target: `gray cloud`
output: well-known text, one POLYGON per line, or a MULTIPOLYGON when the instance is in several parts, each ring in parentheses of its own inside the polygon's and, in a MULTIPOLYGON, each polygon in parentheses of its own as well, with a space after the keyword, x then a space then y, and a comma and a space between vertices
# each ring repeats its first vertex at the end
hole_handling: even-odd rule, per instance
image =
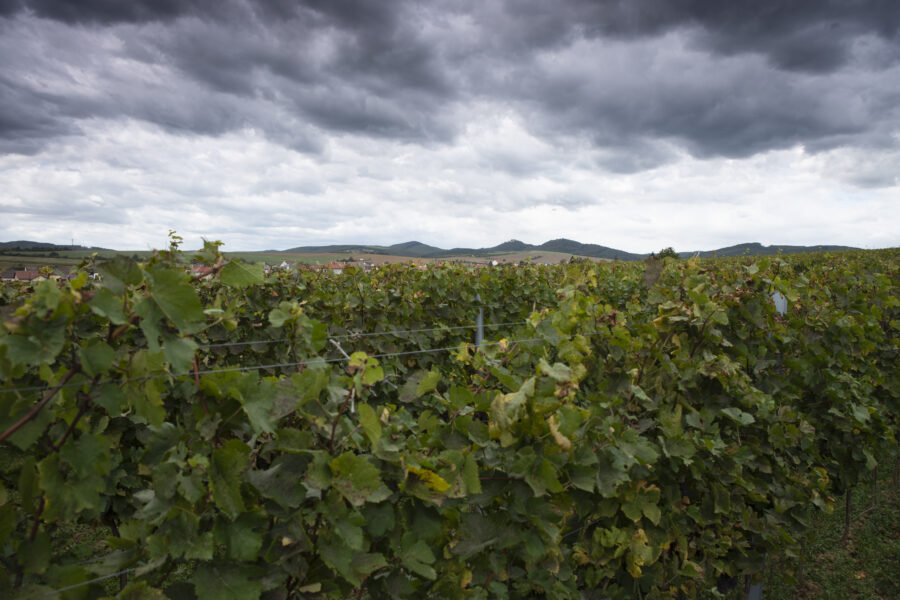
POLYGON ((4 56, 16 56, 4 78, 3 98, 9 100, 0 111, 0 130, 6 149, 33 153, 41 142, 72 131, 74 120, 89 118, 140 118, 172 130, 213 135, 248 127, 263 129, 270 138, 300 151, 320 151, 314 129, 425 142, 450 139, 454 130, 438 109, 453 99, 455 93, 426 40, 419 35, 416 14, 405 20, 400 13, 363 4, 315 3, 294 9, 266 4, 261 10, 254 4, 233 3, 203 12, 199 4, 160 6, 150 3, 122 10, 99 3, 71 9, 69 3, 31 3, 1 25, 7 33, 4 56), (45 80, 66 77, 73 71, 87 72, 92 80, 90 88, 40 91, 45 80), (33 18, 39 16, 72 25, 56 25, 33 18), (57 46, 59 37, 68 43, 57 46))
POLYGON ((106 25, 125 22, 130 23, 157 21, 168 21, 184 15, 197 12, 204 3, 208 9, 214 8, 215 4, 198 2, 191 0, 132 0, 128 2, 111 2, 107 0, 6 0, 0 4, 0 14, 22 11, 41 17, 68 23, 106 25))
POLYGON ((691 52, 674 33, 661 43, 596 44, 596 62, 564 54, 564 69, 552 60, 531 70, 533 77, 523 81, 515 96, 529 98, 537 121, 545 123, 548 131, 581 131, 590 136, 599 147, 630 148, 628 153, 638 156, 652 166, 652 153, 640 151, 657 139, 672 139, 697 156, 742 157, 799 144, 818 151, 841 145, 870 145, 899 127, 898 110, 886 100, 896 95, 893 84, 900 72, 897 68, 887 77, 874 73, 827 77, 773 71, 758 59, 719 59, 691 52), (604 60, 626 67, 608 67, 604 60))
POLYGON ((473 101, 506 103, 527 116, 533 129, 548 137, 583 135, 610 157, 600 164, 618 173, 662 165, 671 155, 656 140, 673 141, 697 156, 743 156, 802 143, 813 150, 872 143, 871 136, 899 129, 895 95, 900 42, 900 7, 892 0, 803 0, 791 3, 709 2, 698 0, 572 0, 565 2, 451 2, 443 5, 319 0, 303 2, 107 1, 20 0, 1 4, 4 57, 9 57, 0 82, 0 151, 32 153, 57 137, 77 134, 79 120, 94 118, 135 118, 172 130, 216 136, 244 128, 259 128, 273 141, 303 152, 321 152, 323 135, 348 133, 425 144, 450 143, 460 133, 459 108, 473 101))
POLYGON ((575 30, 589 37, 606 37, 618 39, 656 37, 677 29, 697 29, 696 43, 714 52, 728 54, 757 53, 763 55, 777 68, 801 71, 824 72, 835 70, 849 59, 852 41, 861 35, 872 34, 895 42, 900 26, 900 9, 893 0, 801 0, 763 3, 756 0, 733 0, 726 2, 710 2, 703 0, 580 0, 559 4, 530 0, 524 9, 519 2, 509 4, 504 17, 520 22, 513 31, 528 44, 546 47, 567 43, 575 30))

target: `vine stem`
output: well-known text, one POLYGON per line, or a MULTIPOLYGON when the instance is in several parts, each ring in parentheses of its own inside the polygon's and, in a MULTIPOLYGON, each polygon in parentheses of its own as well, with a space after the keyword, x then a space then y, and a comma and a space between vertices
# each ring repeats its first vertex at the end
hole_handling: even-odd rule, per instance
MULTIPOLYGON (((506 352, 504 356, 497 365, 498 368, 505 366, 508 361, 512 358, 519 345, 518 343, 514 343, 506 352)), ((476 390, 472 393, 476 395, 483 391, 488 380, 488 376, 485 372, 482 382, 476 390)), ((458 411, 451 417, 451 424, 458 415, 460 411, 458 411)))
MULTIPOLYGON (((40 517, 42 514, 45 507, 45 496, 42 494, 37 508, 35 512, 32 526, 29 532, 29 541, 33 542, 37 534, 40 522, 40 517)), ((22 586, 24 578, 24 572, 22 564, 18 562, 16 570, 16 576, 13 585, 14 590, 22 586)))
MULTIPOLYGON (((108 519, 105 519, 110 527, 115 537, 121 538, 120 531, 119 531, 117 522, 115 518, 112 514, 108 512, 107 515, 108 519)), ((128 576, 128 572, 122 572, 119 576, 120 591, 124 590, 127 586, 128 576)))
POLYGON ((116 329, 109 335, 108 341, 112 341, 121 335, 131 326, 139 319, 138 315, 132 315, 127 322, 121 325, 116 329))
POLYGON ((193 358, 193 366, 195 379, 195 383, 198 389, 198 397, 202 408, 204 412, 207 416, 209 413, 203 394, 199 391, 200 385, 200 380, 199 375, 198 364, 196 354, 193 358))
POLYGON ((155 587, 161 586, 168 578, 174 569, 176 565, 175 561, 170 561, 170 562, 165 571, 156 582, 155 587))
POLYGON ((698 333, 697 340, 694 345, 691 351, 689 358, 693 359, 694 355, 701 345, 702 345, 703 337, 702 337, 709 322, 713 315, 718 311, 718 307, 705 319, 698 333))
MULTIPOLYGON (((82 400, 81 404, 75 417, 60 439, 53 445, 53 450, 58 451, 72 433, 80 419, 88 411, 90 397, 85 395, 82 400)), ((94 385, 96 382, 96 376, 95 378, 94 385)))
POLYGON ((352 387, 347 399, 342 403, 334 420, 333 420, 329 445, 330 451, 332 454, 335 448, 334 447, 336 430, 339 420, 344 413, 349 402, 353 401, 355 394, 355 387, 352 387))
MULTIPOLYGON (((642 360, 635 381, 634 385, 640 385, 648 360, 656 350, 658 346, 661 342, 663 346, 667 346, 675 333, 670 332, 664 341, 663 338, 657 338, 647 351, 642 360)), ((629 400, 634 399, 634 394, 632 391, 629 400)), ((636 352, 634 357, 637 357, 636 352)))
POLYGON ((33 419, 56 394, 80 369, 73 367, 65 374, 56 386, 49 390, 41 400, 32 409, 0 435, 0 441, 4 441, 23 426, 33 419))
POLYGON ((338 350, 344 357, 345 359, 350 360, 351 360, 351 358, 341 346, 338 342, 333 339, 329 338, 329 342, 331 342, 338 350))
POLYGON ((39 526, 41 516, 45 508, 46 504, 46 500, 44 495, 42 493, 38 507, 35 512, 34 516, 34 520, 29 536, 29 541, 33 542, 36 536, 39 526))

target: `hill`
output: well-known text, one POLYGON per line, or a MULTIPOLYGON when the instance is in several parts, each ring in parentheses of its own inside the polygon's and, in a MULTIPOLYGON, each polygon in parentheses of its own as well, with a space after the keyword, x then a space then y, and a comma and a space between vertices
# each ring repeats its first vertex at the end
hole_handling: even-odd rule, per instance
POLYGON ((0 250, 5 252, 16 251, 32 252, 37 251, 94 251, 107 250, 106 248, 94 247, 88 247, 80 245, 61 245, 50 243, 25 240, 17 240, 19 241, 0 242, 0 250))
POLYGON ((569 253, 582 256, 610 259, 625 260, 641 260, 648 257, 648 254, 636 254, 599 245, 593 244, 585 244, 575 241, 562 238, 546 242, 537 248, 544 250, 569 253))
MULTIPOLYGON (((415 258, 438 258, 463 255, 470 256, 490 256, 504 253, 537 250, 565 253, 588 257, 630 261, 647 259, 651 254, 638 254, 596 244, 586 244, 572 240, 560 238, 537 245, 530 244, 517 240, 510 240, 492 247, 482 248, 454 248, 446 250, 415 241, 406 242, 389 246, 358 245, 302 246, 282 251, 290 253, 315 253, 319 254, 349 252, 377 254, 387 254, 415 258)), ((758 242, 744 243, 715 250, 680 252, 680 257, 688 257, 698 255, 705 258, 714 256, 725 257, 747 255, 769 255, 781 252, 785 254, 824 251, 852 250, 857 248, 834 245, 800 246, 778 245, 764 246, 758 242)))
MULTIPOLYGON (((586 257, 629 261, 645 259, 651 255, 629 252, 595 244, 587 244, 564 238, 560 238, 536 245, 513 239, 492 247, 443 249, 417 241, 410 241, 387 246, 359 244, 346 244, 315 246, 299 246, 284 250, 265 251, 271 253, 314 254, 339 254, 346 253, 371 254, 412 258, 444 258, 455 256, 492 257, 510 253, 536 251, 554 252, 586 257)), ((703 258, 714 257, 727 257, 747 255, 772 255, 780 252, 786 254, 825 251, 855 250, 859 248, 835 245, 797 246, 791 245, 763 245, 757 242, 739 244, 714 250, 680 252, 678 256, 687 257, 698 255, 703 258)), ((116 252, 105 248, 66 245, 24 240, 0 242, 0 253, 7 255, 19 253, 46 252, 116 252)))
POLYGON ((680 256, 685 257, 693 256, 698 253, 700 257, 709 258, 714 256, 721 257, 728 257, 746 255, 771 255, 780 253, 789 254, 822 251, 831 251, 854 250, 859 249, 852 247, 835 245, 805 246, 772 245, 764 246, 757 242, 752 243, 744 243, 711 251, 687 252, 683 252, 679 253, 680 256))
MULTIPOLYGON (((454 248, 446 250, 416 241, 412 241, 388 246, 357 245, 304 246, 292 248, 282 252, 306 254, 322 254, 348 252, 391 255, 413 258, 444 258, 454 256, 470 256, 479 257, 494 256, 512 252, 535 251, 557 252, 587 257, 630 261, 647 259, 651 254, 634 253, 596 244, 586 244, 572 240, 561 238, 548 241, 538 246, 513 239, 492 247, 474 248, 454 248)), ((696 255, 706 258, 715 256, 724 257, 747 255, 769 255, 781 252, 786 254, 825 251, 853 250, 858 248, 834 245, 801 246, 781 245, 773 245, 765 246, 757 242, 740 244, 714 250, 679 252, 680 257, 690 257, 696 255)))

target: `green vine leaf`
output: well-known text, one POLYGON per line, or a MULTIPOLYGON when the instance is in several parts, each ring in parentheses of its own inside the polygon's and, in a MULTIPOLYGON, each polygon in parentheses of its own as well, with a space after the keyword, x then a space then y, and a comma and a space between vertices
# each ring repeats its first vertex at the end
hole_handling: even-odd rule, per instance
POLYGON ((389 493, 382 482, 379 469, 364 457, 356 455, 350 452, 346 452, 332 460, 329 464, 333 477, 331 484, 352 506, 360 506, 366 502, 378 502, 386 498, 389 493))
POLYGON ((209 473, 213 499, 217 507, 233 521, 246 509, 241 492, 241 484, 243 480, 243 474, 249 463, 250 450, 241 440, 233 439, 226 443, 224 447, 216 450, 212 454, 209 473))
POLYGON ((235 260, 231 260, 222 268, 219 276, 222 283, 230 287, 239 288, 243 288, 263 283, 265 279, 262 263, 246 263, 235 260))

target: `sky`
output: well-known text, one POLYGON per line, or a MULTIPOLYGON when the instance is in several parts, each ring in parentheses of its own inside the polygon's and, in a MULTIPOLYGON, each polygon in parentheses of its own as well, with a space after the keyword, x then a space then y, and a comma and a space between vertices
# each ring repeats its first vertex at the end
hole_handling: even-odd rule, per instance
POLYGON ((536 244, 562 237, 634 252, 708 250, 748 241, 794 245, 839 244, 867 248, 900 247, 900 3, 895 0, 439 0, 431 1, 319 0, 0 0, 0 242, 24 239, 138 250, 164 247, 173 228, 191 249, 206 239, 224 241, 224 250, 258 250, 341 243, 392 244, 414 240, 441 247, 489 247, 513 238, 536 244))

